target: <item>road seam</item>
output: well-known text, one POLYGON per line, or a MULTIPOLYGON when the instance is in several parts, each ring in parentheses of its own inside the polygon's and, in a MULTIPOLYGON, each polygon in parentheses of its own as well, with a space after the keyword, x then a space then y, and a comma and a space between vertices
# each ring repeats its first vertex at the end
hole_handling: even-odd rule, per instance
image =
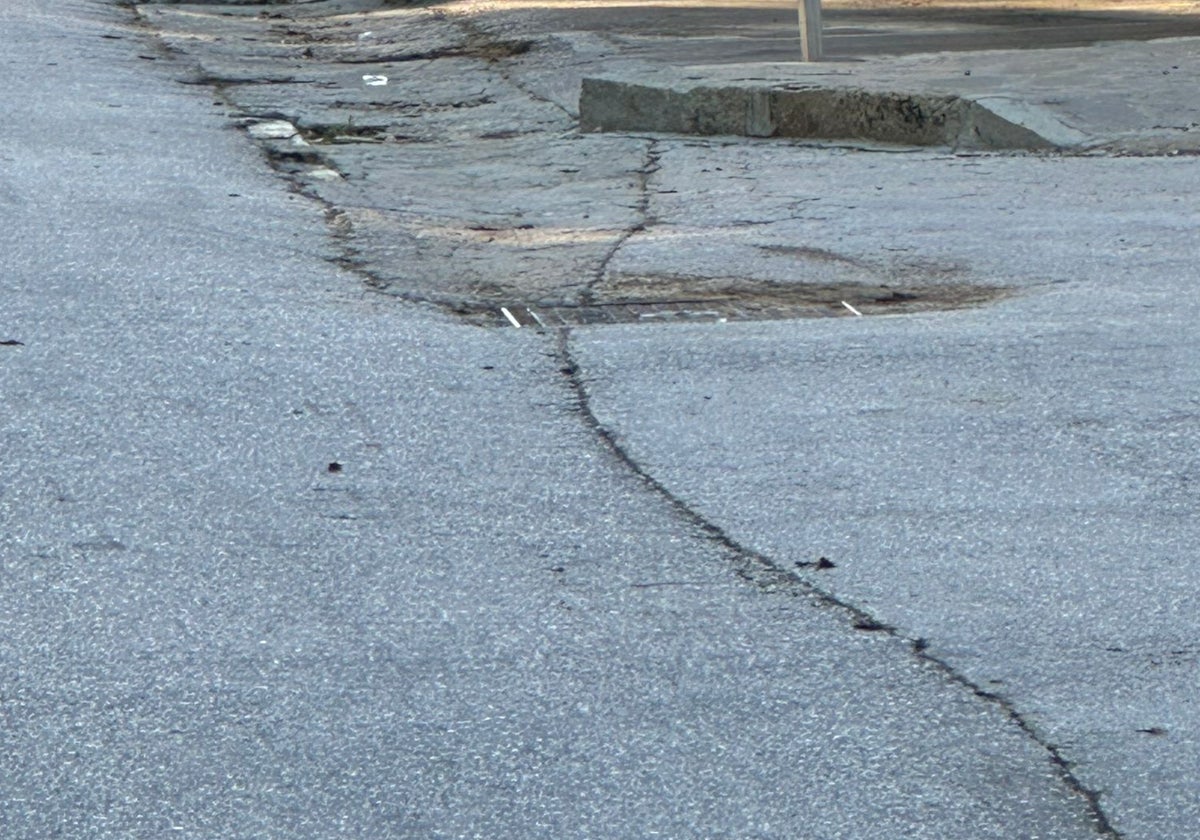
POLYGON ((1102 792, 1086 786, 1075 773, 1070 762, 1059 747, 1047 740, 1011 701, 981 686, 946 661, 930 653, 927 639, 908 636, 895 626, 880 621, 867 610, 813 584, 760 552, 745 546, 674 493, 635 458, 619 441, 615 432, 599 420, 593 409, 585 378, 570 346, 572 331, 568 326, 557 330, 556 353, 561 372, 567 381, 583 423, 618 462, 629 471, 649 490, 660 497, 687 523, 723 548, 737 576, 767 593, 805 596, 845 614, 856 630, 878 632, 907 643, 911 655, 982 700, 995 705, 1023 733, 1045 751, 1063 784, 1083 801, 1098 837, 1108 840, 1123 840, 1124 836, 1112 825, 1101 803, 1102 792))

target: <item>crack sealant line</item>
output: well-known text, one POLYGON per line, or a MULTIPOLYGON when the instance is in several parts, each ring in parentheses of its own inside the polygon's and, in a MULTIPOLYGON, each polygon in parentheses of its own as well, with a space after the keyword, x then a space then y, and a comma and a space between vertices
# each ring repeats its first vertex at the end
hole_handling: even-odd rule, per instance
POLYGON ((599 420, 592 407, 590 395, 570 346, 571 328, 563 327, 558 330, 556 352, 561 371, 567 377, 585 426, 597 436, 604 447, 647 488, 660 497, 685 521, 725 549, 737 575, 765 592, 809 597, 821 605, 839 610, 851 619, 855 629, 881 632, 895 639, 907 642, 914 657, 934 668, 949 680, 984 701, 996 705, 1008 720, 1046 752, 1062 783, 1083 801, 1097 835, 1106 840, 1123 840, 1123 836, 1112 824, 1103 809, 1100 792, 1085 786, 1075 773, 1070 762, 1056 745, 1046 740, 1011 701, 982 687, 945 660, 930 653, 926 639, 908 637, 897 627, 880 622, 866 610, 819 587, 781 566, 769 557, 740 543, 677 496, 635 459, 618 441, 614 432, 599 420))

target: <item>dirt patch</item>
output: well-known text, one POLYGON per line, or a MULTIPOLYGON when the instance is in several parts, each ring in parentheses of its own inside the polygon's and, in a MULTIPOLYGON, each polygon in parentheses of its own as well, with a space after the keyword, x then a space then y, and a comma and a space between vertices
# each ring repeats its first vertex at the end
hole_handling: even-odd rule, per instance
POLYGON ((388 125, 369 125, 355 124, 351 119, 344 123, 330 124, 315 124, 303 125, 299 127, 299 133, 308 143, 325 144, 356 142, 367 140, 381 139, 388 129, 388 125))
POLYGON ((821 262, 843 264, 862 268, 862 262, 854 258, 824 249, 804 246, 776 245, 758 246, 765 252, 821 262))
POLYGON ((335 62, 345 64, 369 64, 376 65, 422 61, 429 61, 448 58, 466 58, 486 61, 490 63, 526 54, 532 50, 537 42, 526 39, 496 39, 474 36, 462 43, 421 51, 379 52, 363 55, 341 55, 334 58, 335 62))
POLYGON ((452 308, 458 314, 480 325, 548 327, 626 323, 685 322, 716 322, 839 317, 861 317, 974 307, 992 303, 1013 293, 1007 287, 970 284, 930 284, 896 285, 840 283, 783 285, 713 278, 660 276, 639 278, 625 277, 621 285, 624 293, 615 295, 610 287, 604 297, 584 304, 513 301, 507 304, 468 302, 452 308))
POLYGON ((454 55, 479 59, 489 61, 497 61, 526 54, 532 50, 536 42, 528 39, 493 39, 486 37, 475 37, 462 47, 454 55))

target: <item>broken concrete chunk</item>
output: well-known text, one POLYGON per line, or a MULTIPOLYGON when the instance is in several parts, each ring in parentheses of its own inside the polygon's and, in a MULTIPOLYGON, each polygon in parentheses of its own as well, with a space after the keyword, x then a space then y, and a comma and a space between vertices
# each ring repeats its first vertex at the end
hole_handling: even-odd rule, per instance
POLYGON ((252 138, 259 139, 288 139, 297 135, 297 129, 291 122, 280 120, 268 120, 249 124, 246 129, 252 138))
POLYGON ((308 178, 321 181, 329 181, 342 180, 342 175, 335 170, 327 167, 322 167, 309 170, 303 174, 308 178))

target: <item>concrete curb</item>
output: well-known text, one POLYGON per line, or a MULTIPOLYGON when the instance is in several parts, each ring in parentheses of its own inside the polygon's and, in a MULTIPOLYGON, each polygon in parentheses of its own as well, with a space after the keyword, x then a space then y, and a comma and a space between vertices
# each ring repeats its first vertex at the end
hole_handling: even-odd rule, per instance
POLYGON ((870 141, 915 146, 944 146, 964 150, 1073 150, 1085 146, 1088 138, 1043 109, 1000 96, 973 99, 951 95, 875 91, 858 88, 810 86, 796 83, 707 85, 684 82, 656 85, 593 76, 582 80, 579 111, 583 131, 639 131, 704 135, 725 135, 870 141))

